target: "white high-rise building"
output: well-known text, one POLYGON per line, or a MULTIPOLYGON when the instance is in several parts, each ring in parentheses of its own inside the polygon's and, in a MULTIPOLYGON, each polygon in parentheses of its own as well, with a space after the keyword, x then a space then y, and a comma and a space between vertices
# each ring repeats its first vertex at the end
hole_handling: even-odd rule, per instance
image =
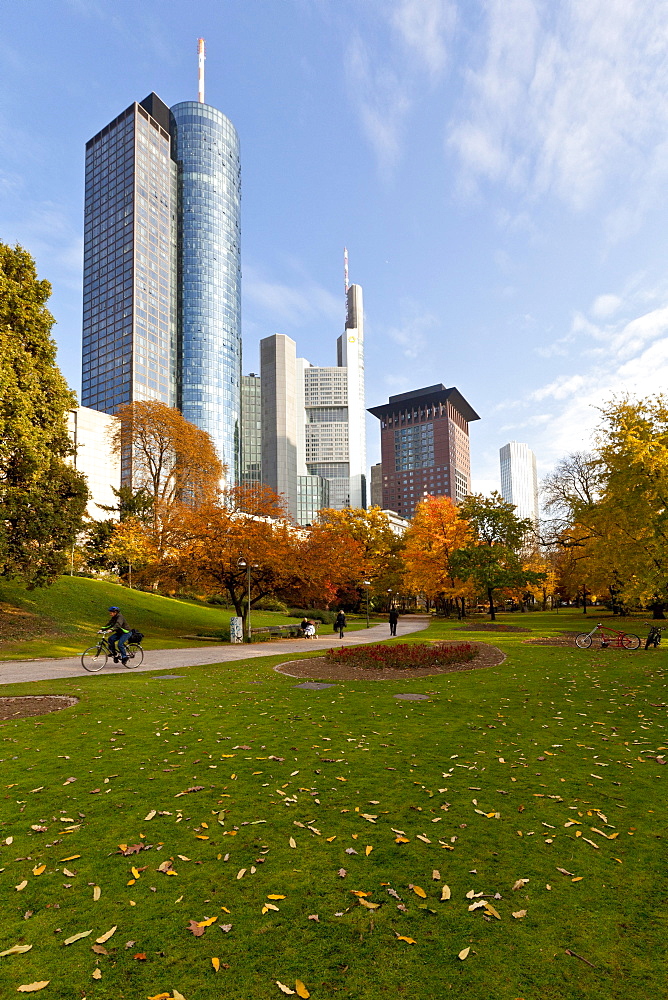
POLYGON ((337 340, 337 366, 317 367, 296 355, 296 343, 287 336, 278 334, 261 340, 262 428, 262 466, 264 483, 285 496, 289 512, 301 523, 310 523, 320 507, 366 507, 366 457, 362 288, 353 284, 347 291, 347 314, 344 332, 337 340))
POLYGON ((536 456, 527 444, 511 441, 500 449, 501 492, 504 500, 515 505, 517 518, 530 519, 537 525, 539 516, 536 456))

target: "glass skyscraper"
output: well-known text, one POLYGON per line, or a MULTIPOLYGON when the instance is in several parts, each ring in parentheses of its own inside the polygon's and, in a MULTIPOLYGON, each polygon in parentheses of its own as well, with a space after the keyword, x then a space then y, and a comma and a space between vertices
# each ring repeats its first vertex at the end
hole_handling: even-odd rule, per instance
MULTIPOLYGON (((113 414, 123 403, 154 399, 180 408, 187 419, 210 434, 232 482, 238 478, 240 442, 241 333, 240 326, 240 174, 238 138, 233 126, 221 112, 201 102, 183 102, 171 110, 154 94, 131 105, 86 144, 82 405, 113 414)), ((124 456, 123 483, 131 483, 131 456, 124 456)))

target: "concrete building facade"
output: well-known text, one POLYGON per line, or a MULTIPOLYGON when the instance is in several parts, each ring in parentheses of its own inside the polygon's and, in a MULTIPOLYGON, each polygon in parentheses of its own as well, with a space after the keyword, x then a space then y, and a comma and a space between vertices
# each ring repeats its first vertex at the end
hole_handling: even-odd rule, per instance
POLYGON ((404 518, 412 518, 417 504, 425 495, 448 496, 458 503, 471 491, 469 424, 480 418, 456 388, 446 388, 442 383, 424 388, 388 397, 388 403, 368 409, 380 420, 381 435, 382 508, 394 511, 404 518))
POLYGON ((68 413, 68 431, 76 452, 70 460, 73 466, 85 476, 90 495, 86 510, 87 515, 94 520, 104 520, 114 517, 105 507, 116 507, 119 501, 113 489, 119 490, 121 485, 121 465, 119 457, 112 449, 111 440, 118 421, 114 416, 86 407, 78 407, 68 413))
POLYGON ((364 394, 364 347, 362 289, 354 284, 347 291, 347 313, 344 333, 337 339, 337 366, 318 367, 297 356, 296 344, 290 337, 278 334, 263 339, 260 344, 262 396, 262 469, 264 482, 285 497, 289 512, 302 523, 311 523, 318 508, 314 504, 341 509, 348 507, 366 507, 366 448, 364 394), (300 489, 305 492, 300 504, 300 489))

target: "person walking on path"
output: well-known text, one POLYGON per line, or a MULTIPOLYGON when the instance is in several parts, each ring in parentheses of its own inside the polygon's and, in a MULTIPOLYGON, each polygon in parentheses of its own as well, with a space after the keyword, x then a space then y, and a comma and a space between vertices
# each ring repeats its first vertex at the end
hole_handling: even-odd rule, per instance
POLYGON ((109 646, 112 653, 114 663, 119 662, 119 653, 122 664, 126 666, 128 659, 128 655, 125 645, 129 638, 131 631, 123 615, 118 607, 113 606, 108 609, 111 616, 109 622, 105 625, 101 631, 108 630, 112 630, 108 638, 109 646), (118 644, 118 651, 115 645, 118 644))
POLYGON ((337 630, 341 639, 344 637, 344 630, 346 626, 346 618, 343 610, 339 610, 334 625, 336 632, 337 630))
POLYGON ((390 632, 391 636, 396 636, 397 632, 397 624, 399 617, 398 613, 396 609, 392 608, 389 613, 389 618, 390 632))

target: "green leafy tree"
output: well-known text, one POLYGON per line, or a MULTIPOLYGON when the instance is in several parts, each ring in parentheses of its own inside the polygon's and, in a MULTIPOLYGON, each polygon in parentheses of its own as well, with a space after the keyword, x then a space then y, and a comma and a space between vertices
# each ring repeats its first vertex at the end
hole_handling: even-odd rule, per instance
POLYGON ((73 451, 67 428, 67 413, 77 404, 56 363, 56 346, 50 334, 54 319, 45 306, 51 291, 50 282, 38 279, 33 259, 24 249, 0 244, 0 575, 21 577, 30 587, 48 585, 63 571, 70 551, 81 528, 88 494, 85 478, 66 461, 73 451))
POLYGON ((449 559, 453 574, 463 580, 470 580, 487 596, 491 621, 496 619, 495 595, 498 591, 506 589, 514 590, 537 584, 545 577, 544 573, 526 568, 522 561, 522 551, 525 546, 527 537, 534 529, 531 519, 521 519, 516 516, 514 504, 506 503, 498 492, 493 492, 488 498, 480 494, 468 496, 459 506, 458 514, 461 519, 467 521, 473 535, 473 543, 454 551, 449 559))

